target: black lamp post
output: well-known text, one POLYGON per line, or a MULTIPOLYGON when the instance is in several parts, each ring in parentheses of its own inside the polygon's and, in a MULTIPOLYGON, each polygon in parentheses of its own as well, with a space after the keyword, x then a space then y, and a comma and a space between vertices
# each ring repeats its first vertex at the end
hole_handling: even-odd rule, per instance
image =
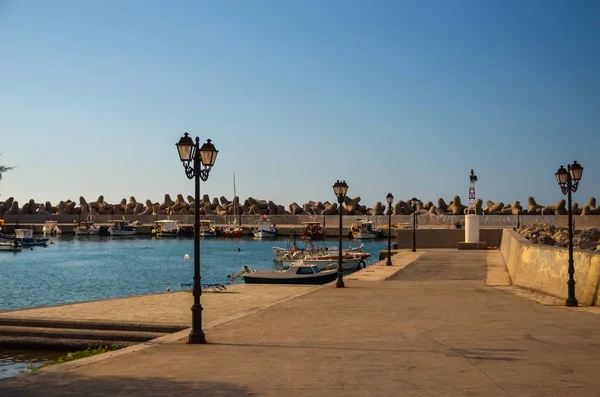
POLYGON ((187 131, 176 145, 180 159, 184 167, 186 175, 189 179, 194 179, 195 183, 195 196, 194 207, 195 211, 194 230, 194 265, 193 292, 194 301, 191 308, 192 314, 192 328, 189 336, 188 343, 195 344, 206 343, 206 338, 202 328, 202 307, 200 301, 201 292, 200 261, 200 178, 204 181, 208 180, 209 172, 215 163, 218 152, 209 138, 200 148, 198 136, 193 142, 187 131))
POLYGON ((573 258, 573 230, 572 207, 572 192, 576 192, 583 172, 583 168, 576 160, 572 164, 567 166, 567 170, 562 165, 555 174, 558 183, 561 188, 563 194, 567 194, 568 218, 568 272, 569 276, 568 285, 568 296, 566 300, 566 306, 575 307, 579 305, 575 295, 574 265, 573 258))
POLYGON ((413 235, 412 248, 412 252, 416 252, 416 237, 417 217, 417 204, 420 202, 414 196, 411 200, 411 204, 414 210, 413 217, 413 235))
POLYGON ((388 248, 387 261, 386 265, 390 266, 392 265, 391 258, 391 220, 392 208, 392 204, 394 197, 391 193, 387 193, 386 199, 388 204, 388 248))
POLYGON ((348 186, 345 181, 339 182, 341 181, 337 180, 333 187, 334 192, 337 197, 339 205, 339 243, 338 262, 336 288, 343 288, 345 287, 343 279, 343 271, 342 240, 342 204, 346 196, 348 190, 348 186))

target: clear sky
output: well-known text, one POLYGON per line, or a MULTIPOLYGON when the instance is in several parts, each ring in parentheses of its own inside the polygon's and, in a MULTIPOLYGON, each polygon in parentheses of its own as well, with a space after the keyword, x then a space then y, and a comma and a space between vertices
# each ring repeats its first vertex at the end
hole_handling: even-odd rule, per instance
POLYGON ((455 194, 467 201, 470 168, 478 174, 477 197, 507 203, 534 196, 540 204, 553 204, 563 197, 553 175, 559 166, 577 160, 586 168, 575 202, 600 194, 600 1, 519 0, 394 1, 313 0, 126 1, 0 0, 0 164, 17 166, 0 181, 0 200, 13 196, 22 203, 32 198, 39 202, 84 198, 91 202, 102 193, 111 204, 133 195, 139 201, 162 201, 165 193, 193 195, 193 182, 186 178, 174 146, 184 132, 212 140, 221 153, 208 181, 201 184, 202 194, 232 197, 234 172, 238 196, 272 200, 286 206, 292 202, 335 201, 332 185, 338 178, 348 181, 350 197, 361 196, 363 204, 372 206, 389 192, 404 200, 416 196, 424 201, 451 200, 455 194))

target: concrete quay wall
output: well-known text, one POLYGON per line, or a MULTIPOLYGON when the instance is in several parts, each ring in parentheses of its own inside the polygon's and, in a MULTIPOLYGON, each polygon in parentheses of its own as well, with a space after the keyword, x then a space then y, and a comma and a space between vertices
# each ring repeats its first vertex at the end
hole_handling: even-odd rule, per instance
MULTIPOLYGON (((459 242, 465 242, 465 229, 422 228, 416 230, 416 236, 415 240, 417 249, 438 248, 449 248, 453 249, 457 248, 459 242)), ((487 247, 499 247, 502 239, 502 228, 479 229, 479 241, 486 242, 487 247)), ((413 229, 398 229, 396 239, 398 249, 405 249, 412 248, 413 238, 413 229)))
MULTIPOLYGON (((532 243, 512 229, 504 229, 502 233, 501 252, 513 284, 519 286, 561 298, 567 298, 568 262, 568 249, 532 243)), ((598 291, 600 284, 600 252, 574 250, 574 261, 576 288, 576 297, 581 304, 595 306, 598 302, 598 291)))

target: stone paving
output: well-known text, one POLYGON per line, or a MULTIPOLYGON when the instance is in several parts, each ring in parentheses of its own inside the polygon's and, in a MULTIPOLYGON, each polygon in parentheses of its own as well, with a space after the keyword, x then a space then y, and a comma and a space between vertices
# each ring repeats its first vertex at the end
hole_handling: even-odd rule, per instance
POLYGON ((366 269, 376 273, 383 272, 380 277, 347 277, 344 290, 327 285, 213 327, 206 326, 208 345, 188 345, 181 339, 119 354, 112 353, 56 366, 26 376, 0 381, 0 396, 395 396, 600 396, 600 379, 597 375, 597 358, 600 353, 600 317, 582 310, 541 304, 515 292, 507 284, 498 251, 423 250, 414 254, 403 251, 392 257, 396 275, 386 266, 373 266, 366 269), (492 278, 486 269, 494 269, 492 278))

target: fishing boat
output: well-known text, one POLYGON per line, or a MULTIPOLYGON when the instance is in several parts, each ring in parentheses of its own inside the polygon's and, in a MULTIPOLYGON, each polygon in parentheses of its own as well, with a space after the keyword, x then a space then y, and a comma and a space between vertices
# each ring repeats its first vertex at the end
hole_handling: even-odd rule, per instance
MULTIPOLYGON (((337 267, 339 255, 336 253, 330 253, 325 255, 293 255, 289 258, 283 258, 279 262, 284 270, 300 259, 306 264, 318 266, 322 271, 333 267, 337 267)), ((359 252, 356 253, 342 252, 342 266, 343 270, 357 270, 366 267, 366 260, 371 256, 369 253, 359 252)))
POLYGON ((54 236, 62 234, 62 232, 58 225, 57 221, 49 220, 47 220, 42 228, 42 233, 47 236, 54 236))
POLYGON ((302 238, 309 239, 313 241, 324 240, 325 238, 325 231, 321 225, 319 221, 311 221, 307 222, 303 222, 304 228, 298 235, 302 238))
POLYGON ((86 220, 79 222, 78 226, 74 228, 75 235, 97 235, 100 231, 100 227, 94 223, 93 219, 92 210, 91 206, 88 206, 88 212, 86 220))
MULTIPOLYGON (((280 263, 284 259, 290 259, 293 255, 320 256, 339 252, 339 247, 335 246, 317 246, 310 240, 303 240, 305 245, 303 247, 298 244, 295 237, 287 241, 287 247, 272 246, 274 257, 273 261, 276 263, 280 263)), ((342 253, 360 253, 364 252, 364 244, 360 244, 359 246, 350 246, 342 248, 342 253)))
POLYGON ((180 229, 178 225, 176 220, 159 220, 155 222, 156 226, 151 231, 155 236, 160 237, 176 237, 179 235, 180 229))
POLYGON ((373 226, 372 221, 366 219, 362 219, 352 224, 349 234, 349 237, 356 239, 376 239, 381 237, 382 232, 373 226))
POLYGON ((13 240, 12 242, 4 241, 0 242, 0 252, 18 252, 22 250, 21 246, 15 241, 13 240))
POLYGON ((128 236, 137 234, 140 228, 139 224, 129 224, 129 222, 124 219, 120 220, 113 220, 109 222, 113 224, 109 229, 108 227, 108 231, 111 236, 128 236))
POLYGON ((253 232, 254 237, 259 239, 268 238, 272 238, 276 237, 278 232, 277 228, 273 225, 268 217, 264 216, 260 218, 257 228, 253 232))
POLYGON ((200 224, 199 233, 200 237, 211 238, 216 236, 216 230, 214 226, 212 221, 208 220, 200 220, 200 224))
POLYGON ((230 280, 236 275, 240 273, 244 281, 248 284, 252 283, 261 284, 302 284, 321 285, 335 280, 337 276, 337 271, 332 269, 323 271, 318 266, 306 264, 301 261, 297 261, 290 265, 287 269, 281 270, 251 270, 248 266, 244 266, 240 272, 230 276, 230 280))
POLYGON ((38 238, 33 236, 33 229, 15 229, 15 235, 14 240, 23 247, 47 246, 49 238, 45 237, 38 238))

